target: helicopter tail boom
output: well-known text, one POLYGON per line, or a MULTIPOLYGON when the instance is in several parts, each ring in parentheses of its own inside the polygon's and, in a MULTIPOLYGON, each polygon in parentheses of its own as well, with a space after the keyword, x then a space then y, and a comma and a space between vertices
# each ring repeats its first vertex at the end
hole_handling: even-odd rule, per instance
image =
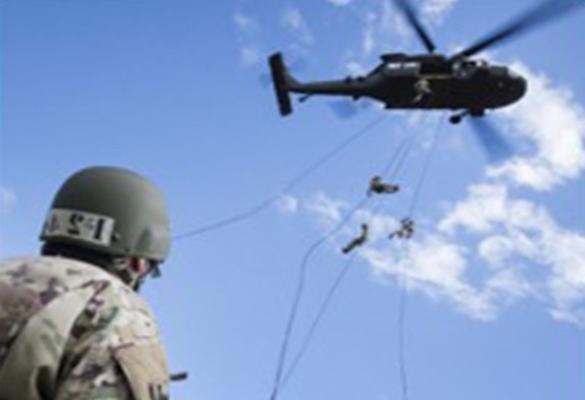
POLYGON ((269 58, 269 63, 273 82, 279 106, 280 115, 286 116, 292 113, 292 106, 289 93, 291 88, 298 84, 298 83, 290 74, 283 61, 282 54, 280 52, 272 54, 269 58))

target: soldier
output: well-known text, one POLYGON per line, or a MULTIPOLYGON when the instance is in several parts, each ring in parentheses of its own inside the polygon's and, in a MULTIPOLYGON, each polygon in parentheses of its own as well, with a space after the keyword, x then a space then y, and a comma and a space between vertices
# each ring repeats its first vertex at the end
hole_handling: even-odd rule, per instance
POLYGON ((383 182, 382 178, 379 176, 375 176, 370 179, 369 186, 367 193, 368 196, 370 196, 374 193, 379 194, 392 194, 397 192, 400 190, 400 186, 395 184, 387 183, 383 182))
POLYGON ((362 230, 361 235, 355 238, 344 247, 342 249, 342 254, 346 254, 350 252, 355 248, 363 245, 366 241, 368 237, 368 233, 369 229, 367 224, 362 224, 361 227, 362 230))
POLYGON ((415 223, 411 218, 406 217, 401 220, 401 225, 399 229, 389 235, 389 239, 398 238, 406 239, 410 239, 414 235, 415 223))
POLYGON ((432 93, 431 87, 429 81, 425 79, 420 79, 415 83, 414 87, 416 95, 413 101, 415 103, 419 103, 423 101, 428 99, 432 93))
POLYGON ((149 308, 136 293, 148 275, 154 274, 167 256, 170 246, 170 227, 163 196, 153 184, 141 176, 123 169, 107 167, 94 167, 80 171, 69 178, 56 194, 40 237, 44 243, 40 257, 20 258, 0 262, 0 400, 62 400, 85 399, 168 400, 169 373, 157 326, 149 308))

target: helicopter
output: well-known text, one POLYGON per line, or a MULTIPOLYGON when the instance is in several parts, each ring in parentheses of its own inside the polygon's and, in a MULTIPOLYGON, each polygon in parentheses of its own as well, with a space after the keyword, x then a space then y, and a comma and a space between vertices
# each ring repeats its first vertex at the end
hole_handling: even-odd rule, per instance
POLYGON ((403 53, 389 53, 380 56, 381 63, 364 76, 349 76, 343 79, 302 83, 292 76, 285 64, 281 52, 273 53, 268 60, 281 116, 292 114, 291 93, 301 94, 299 101, 303 102, 315 95, 345 96, 354 100, 369 98, 382 103, 386 109, 444 109, 454 111, 449 119, 452 124, 459 124, 465 116, 482 117, 486 111, 507 106, 519 101, 527 92, 527 80, 506 66, 491 64, 485 60, 471 57, 530 28, 567 12, 577 6, 585 4, 584 0, 544 0, 499 29, 468 47, 450 56, 435 53, 436 46, 421 22, 414 7, 408 0, 394 0, 395 4, 415 32, 428 53, 411 55, 403 53))

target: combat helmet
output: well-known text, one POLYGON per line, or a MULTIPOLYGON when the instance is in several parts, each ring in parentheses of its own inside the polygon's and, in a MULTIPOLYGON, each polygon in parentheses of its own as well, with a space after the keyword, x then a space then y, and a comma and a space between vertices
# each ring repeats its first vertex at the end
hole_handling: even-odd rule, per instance
POLYGON ((143 176, 122 168, 100 166, 84 169, 69 177, 56 194, 39 238, 47 244, 61 244, 83 248, 112 257, 142 257, 161 264, 168 255, 171 240, 169 220, 163 195, 153 184, 143 176))

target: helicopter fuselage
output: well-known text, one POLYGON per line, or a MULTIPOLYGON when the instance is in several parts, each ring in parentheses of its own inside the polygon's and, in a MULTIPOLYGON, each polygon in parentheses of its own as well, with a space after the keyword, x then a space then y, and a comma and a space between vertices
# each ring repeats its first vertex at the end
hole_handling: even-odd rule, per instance
POLYGON ((292 85, 288 88, 290 92, 312 95, 316 94, 349 96, 355 99, 366 97, 382 102, 386 108, 407 109, 436 109, 469 110, 472 114, 509 105, 517 101, 524 96, 527 87, 526 80, 504 66, 491 65, 483 61, 451 61, 439 55, 406 56, 401 54, 382 55, 382 63, 365 76, 351 77, 340 80, 317 82, 292 85))

